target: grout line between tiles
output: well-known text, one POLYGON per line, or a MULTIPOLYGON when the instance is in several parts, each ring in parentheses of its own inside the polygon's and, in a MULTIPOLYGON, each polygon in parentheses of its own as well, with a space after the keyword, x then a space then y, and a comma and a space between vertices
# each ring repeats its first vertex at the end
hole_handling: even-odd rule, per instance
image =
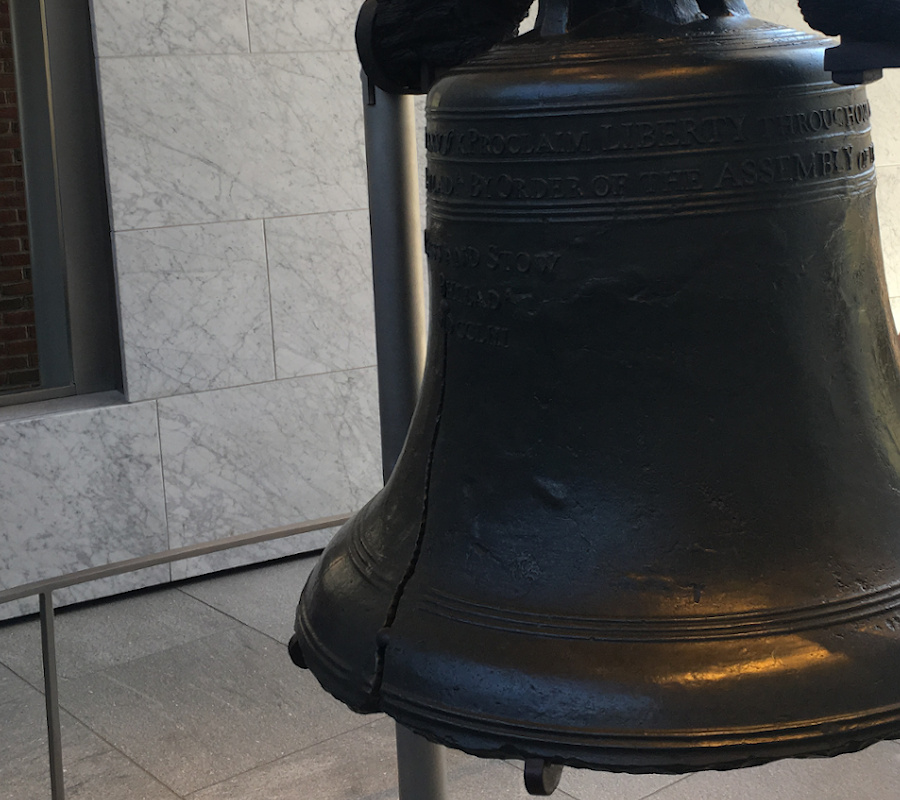
POLYGON ((245 18, 247 33, 247 44, 248 48, 247 52, 250 54, 254 54, 254 50, 252 40, 251 28, 249 16, 249 4, 248 0, 244 0, 244 6, 245 18))
POLYGON ((639 799, 642 800, 648 800, 651 798, 658 796, 662 793, 667 791, 674 786, 692 777, 692 775, 697 773, 692 773, 677 778, 665 786, 639 799))
MULTIPOLYGON (((166 536, 166 545, 170 550, 172 547, 170 522, 169 519, 169 507, 167 495, 167 486, 165 461, 163 449, 160 414, 159 401, 154 400, 157 429, 158 444, 160 459, 160 473, 166 536)), ((173 580, 172 564, 170 562, 167 567, 169 583, 173 580)))
POLYGON ((369 211, 367 206, 284 214, 274 214, 265 216, 255 217, 212 219, 194 222, 188 222, 165 225, 116 229, 113 234, 124 234, 187 227, 210 226, 225 224, 232 224, 253 222, 263 220, 278 220, 305 217, 320 216, 369 211))
MULTIPOLYGON (((178 792, 159 777, 152 773, 110 741, 107 737, 92 727, 85 721, 81 719, 78 715, 67 709, 60 702, 60 711, 70 717, 74 722, 83 727, 99 740, 109 747, 113 751, 118 754, 135 767, 170 792, 176 797, 184 800, 184 796, 178 792)), ((65 772, 71 773, 71 763, 65 767, 65 772)), ((65 748, 63 754, 63 763, 66 764, 65 748)))
POLYGON ((274 318, 274 295, 271 274, 270 258, 268 244, 268 232, 265 218, 262 222, 263 245, 267 274, 268 299, 270 320, 270 326, 272 349, 272 361, 274 380, 280 380, 277 356, 275 321, 274 318))
POLYGON ((320 54, 339 53, 357 55, 355 48, 332 47, 328 48, 321 48, 295 50, 267 51, 227 50, 215 52, 186 52, 182 51, 123 54, 102 54, 97 56, 97 62, 133 60, 144 59, 159 59, 182 58, 190 59, 209 58, 249 58, 262 56, 266 57, 320 55, 320 54))

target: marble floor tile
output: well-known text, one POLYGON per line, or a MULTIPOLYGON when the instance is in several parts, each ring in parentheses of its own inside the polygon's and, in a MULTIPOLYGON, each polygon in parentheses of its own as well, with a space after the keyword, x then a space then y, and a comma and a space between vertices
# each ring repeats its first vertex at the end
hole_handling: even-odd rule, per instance
POLYGON ((376 363, 372 276, 369 219, 366 210, 268 220, 266 224, 266 240, 272 296, 272 314, 278 377, 283 378, 370 366, 376 363))
POLYGON ((180 56, 100 59, 100 77, 112 212, 115 231, 230 220, 259 219, 366 207, 366 190, 358 61, 354 52, 331 51, 305 54, 180 56))
MULTIPOLYGON (((251 797, 264 797, 268 800, 292 800, 299 797, 320 800, 398 800, 395 734, 395 725, 392 719, 382 719, 313 747, 308 748, 192 795, 189 800, 240 800, 251 797)), ((455 751, 447 751, 447 800, 525 800, 530 797, 525 790, 521 770, 504 762, 483 760, 455 751)), ((572 800, 564 791, 554 795, 560 800, 572 800)))
MULTIPOLYGON (((73 678, 126 663, 239 626, 238 621, 211 608, 205 603, 177 591, 163 590, 131 595, 94 605, 63 611, 56 616, 57 670, 60 678, 73 678)), ((43 679, 39 621, 29 620, 0 625, 0 661, 33 685, 40 687, 43 679)))
POLYGON ((277 641, 286 643, 293 633, 294 615, 301 591, 309 574, 317 562, 318 557, 307 557, 283 561, 260 568, 247 569, 220 576, 214 576, 184 584, 180 587, 182 592, 247 625, 270 636, 277 641))
POLYGON ((900 745, 887 741, 859 753, 827 759, 786 760, 758 767, 727 772, 706 772, 693 775, 655 794, 654 800, 793 800, 889 800, 896 797, 900 783, 900 745))
POLYGON ((579 800, 642 800, 653 795, 659 790, 672 785, 684 777, 665 775, 630 775, 587 770, 565 769, 559 788, 579 800))
POLYGON ((263 224, 259 221, 187 226, 117 233, 115 239, 125 377, 129 401, 135 401, 261 382, 275 379, 270 300, 263 224))
POLYGON ((290 661, 285 646, 258 632, 245 628, 234 629, 101 672, 61 682, 62 706, 179 795, 194 792, 367 723, 323 692, 310 674, 295 667, 290 661))
POLYGON ((315 746, 307 748, 191 795, 189 800, 241 800, 258 797, 268 800, 294 800, 298 798, 314 798, 318 800, 360 800, 387 795, 396 790, 397 781, 393 721, 381 718, 315 746))
MULTIPOLYGON (((50 786, 43 696, 4 668, 0 666, 0 800, 47 800, 50 796, 50 786)), ((64 779, 67 797, 71 800, 177 800, 178 796, 67 714, 62 713, 64 779)))

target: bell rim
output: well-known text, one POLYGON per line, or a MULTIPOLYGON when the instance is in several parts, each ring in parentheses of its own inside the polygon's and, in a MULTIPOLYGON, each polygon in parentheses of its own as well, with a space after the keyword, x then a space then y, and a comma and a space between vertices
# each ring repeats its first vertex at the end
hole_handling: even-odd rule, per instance
POLYGON ((768 763, 786 758, 830 757, 859 751, 879 742, 900 737, 900 703, 863 714, 847 714, 789 724, 747 726, 718 731, 693 729, 679 730, 586 731, 579 733, 577 728, 566 731, 557 726, 544 727, 479 718, 468 712, 458 715, 431 702, 415 703, 406 695, 402 697, 384 687, 379 709, 403 725, 432 741, 483 758, 538 758, 576 768, 636 774, 682 774, 706 770, 731 770, 768 763))

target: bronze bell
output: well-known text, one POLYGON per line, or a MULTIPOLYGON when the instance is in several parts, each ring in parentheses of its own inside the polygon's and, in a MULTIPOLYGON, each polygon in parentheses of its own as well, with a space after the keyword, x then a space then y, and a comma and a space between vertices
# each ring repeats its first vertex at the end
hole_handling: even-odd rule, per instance
POLYGON ((822 69, 824 40, 751 19, 739 2, 598 3, 592 15, 581 1, 578 20, 546 14, 538 29, 446 73, 428 98, 428 256, 432 286, 429 354, 421 396, 401 459, 386 487, 340 531, 305 587, 297 614, 295 646, 324 687, 355 710, 384 712, 432 740, 482 756, 528 758, 613 771, 676 772, 744 766, 782 757, 837 754, 900 735, 900 376, 887 305, 877 222, 869 105, 863 88, 833 85, 822 69))

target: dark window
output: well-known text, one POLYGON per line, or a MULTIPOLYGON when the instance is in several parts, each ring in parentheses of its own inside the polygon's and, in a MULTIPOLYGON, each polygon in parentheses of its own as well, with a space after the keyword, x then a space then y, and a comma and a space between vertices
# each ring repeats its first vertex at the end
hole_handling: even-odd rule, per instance
MULTIPOLYGON (((21 268, 21 282, 0 282, 0 312, 13 329, 18 319, 29 336, 5 352, 33 349, 23 361, 10 361, 8 366, 23 366, 24 373, 16 375, 10 370, 7 384, 0 383, 0 405, 121 388, 120 363, 109 219, 90 14, 87 0, 0 0, 0 9, 9 11, 9 37, 0 40, 4 48, 1 97, 18 101, 15 113, 9 105, 0 107, 0 131, 9 129, 10 142, 18 134, 21 147, 11 147, 8 157, 0 140, 0 168, 10 159, 10 185, 0 169, 0 188, 13 189, 11 203, 24 201, 24 208, 16 208, 16 219, 0 215, 7 230, 0 228, 0 268, 5 279, 21 268), (15 88, 7 88, 9 74, 15 74, 15 88)), ((0 334, 11 338, 22 332, 0 334)))

